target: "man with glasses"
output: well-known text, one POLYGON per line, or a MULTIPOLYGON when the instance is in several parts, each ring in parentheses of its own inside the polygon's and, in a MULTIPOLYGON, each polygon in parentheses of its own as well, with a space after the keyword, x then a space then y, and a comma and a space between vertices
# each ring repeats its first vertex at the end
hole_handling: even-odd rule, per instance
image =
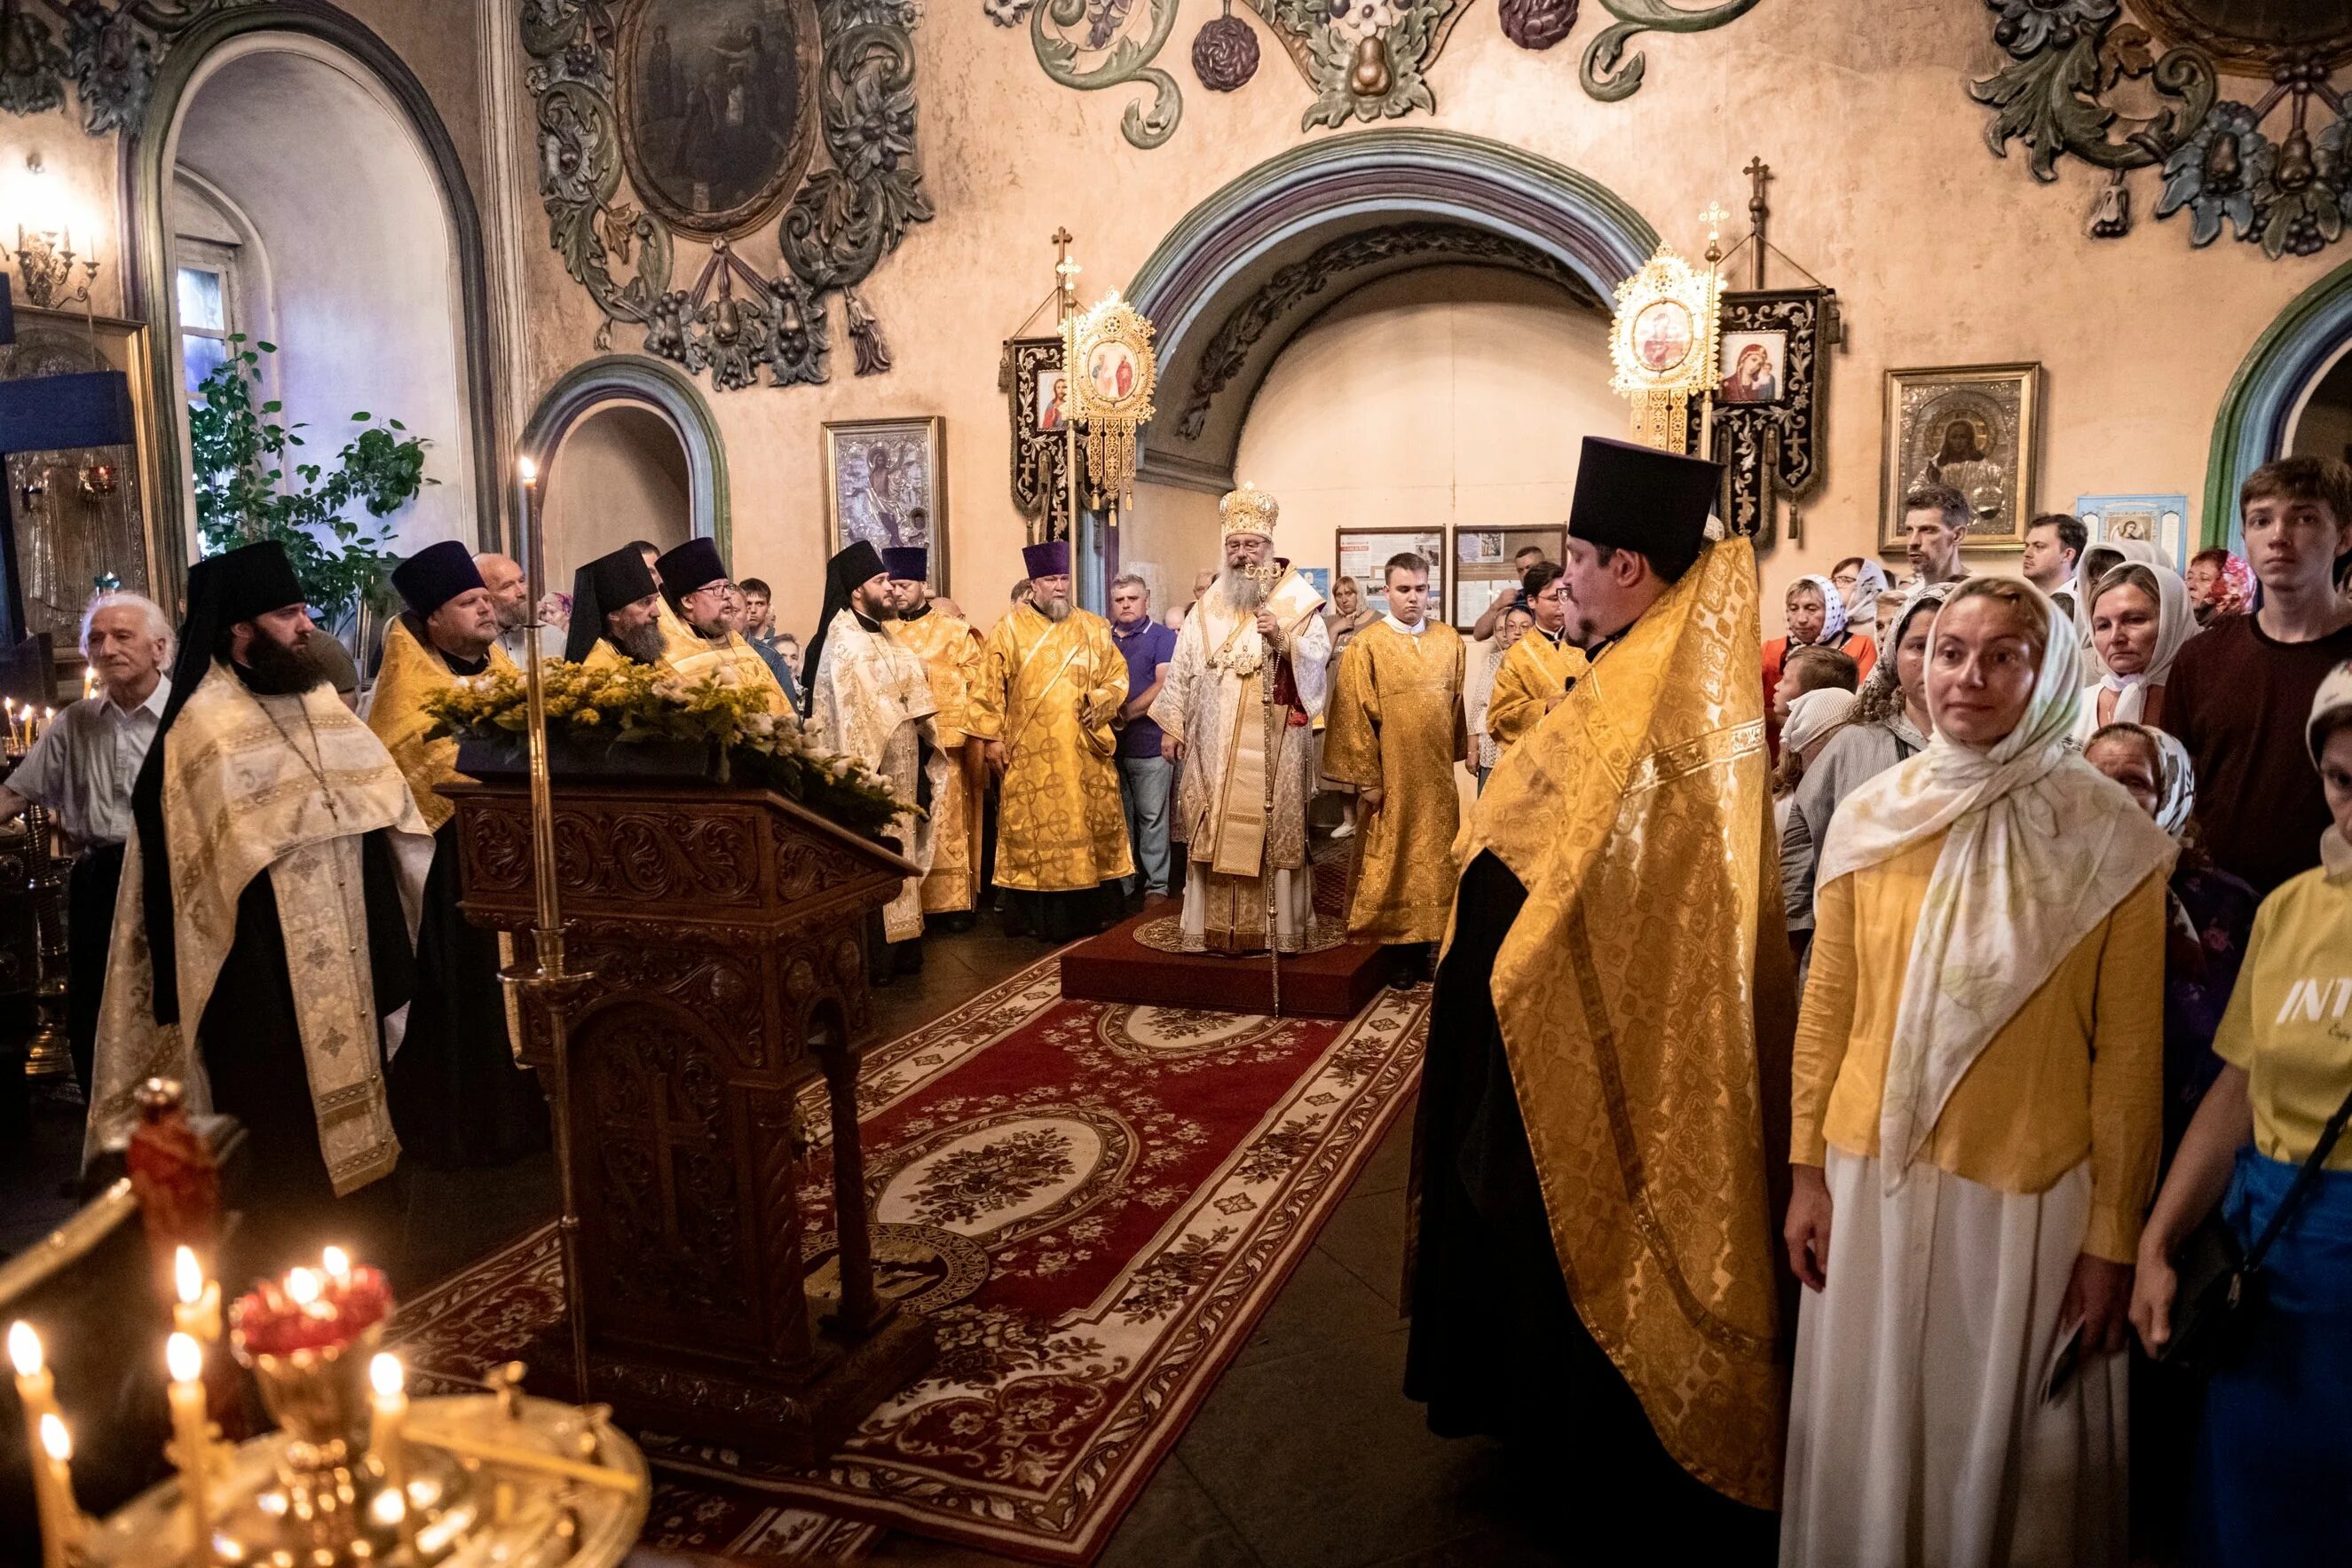
POLYGON ((728 622, 737 592, 713 540, 698 537, 659 557, 654 571, 661 592, 683 628, 667 634, 661 664, 691 681, 730 666, 740 683, 764 691, 772 711, 780 715, 793 710, 789 696, 766 663, 728 622))
POLYGON ((1519 737, 1536 727, 1564 697, 1586 667, 1586 656, 1572 630, 1568 582, 1560 564, 1541 560, 1523 577, 1522 591, 1536 624, 1511 647, 1496 671, 1486 715, 1486 728, 1497 747, 1497 761, 1519 737))

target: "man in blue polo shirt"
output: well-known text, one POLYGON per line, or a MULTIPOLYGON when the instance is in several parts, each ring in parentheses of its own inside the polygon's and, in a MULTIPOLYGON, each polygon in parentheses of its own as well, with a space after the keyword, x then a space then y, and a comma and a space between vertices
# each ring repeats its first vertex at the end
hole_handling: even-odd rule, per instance
POLYGON ((1112 636, 1128 663, 1129 695, 1121 711, 1117 758, 1136 872, 1125 889, 1129 895, 1171 894, 1170 798, 1174 766, 1161 755, 1161 727, 1147 716, 1174 656, 1177 636, 1172 630, 1156 622, 1150 611, 1148 585, 1140 576, 1128 573, 1114 580, 1110 594, 1112 636))

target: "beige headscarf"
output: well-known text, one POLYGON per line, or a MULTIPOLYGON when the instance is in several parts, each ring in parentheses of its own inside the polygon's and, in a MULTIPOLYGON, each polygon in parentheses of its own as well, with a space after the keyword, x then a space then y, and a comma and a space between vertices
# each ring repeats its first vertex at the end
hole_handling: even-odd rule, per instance
MULTIPOLYGON (((1910 950, 1888 1061, 1880 1128, 1880 1155, 1886 1189, 1898 1186, 1952 1092, 1986 1046, 2081 940, 2149 876, 2168 872, 2178 847, 2148 815, 2069 746, 2080 700, 2082 654, 2068 616, 2030 585, 2022 585, 2046 622, 2047 646, 2023 717, 2011 733, 1986 749, 1962 745, 1938 730, 1926 750, 1871 779, 1843 802, 1828 830, 1816 887, 1893 858, 1918 842, 1946 835, 1910 950)), ((1937 618, 1994 589, 2001 580, 1976 579, 1955 587, 1937 618)))

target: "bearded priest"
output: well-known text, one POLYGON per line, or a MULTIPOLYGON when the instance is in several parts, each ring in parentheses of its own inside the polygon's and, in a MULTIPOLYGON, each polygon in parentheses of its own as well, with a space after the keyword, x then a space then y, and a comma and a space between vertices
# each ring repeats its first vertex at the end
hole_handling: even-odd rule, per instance
POLYGON ((1506 754, 1474 810, 1452 931, 1437 975, 1415 1136, 1422 1175, 1405 1383, 1436 1432, 1529 1441, 1556 1456, 1567 1510, 1638 1518, 1664 1562, 1771 1563, 1787 1406, 1790 1279, 1777 1244, 1787 1190, 1793 975, 1783 929, 1765 756, 1756 567, 1748 540, 1705 538, 1721 470, 1712 462, 1588 437, 1576 477, 1565 567, 1591 664, 1557 707, 1506 754))
POLYGON ((496 934, 468 923, 460 911, 460 857, 455 808, 438 787, 459 779, 455 738, 427 738, 435 722, 424 710, 425 700, 464 678, 491 673, 513 676, 516 668, 500 647, 497 601, 464 545, 444 540, 403 561, 390 575, 405 608, 386 631, 383 662, 365 719, 398 766, 436 841, 417 936, 417 995, 397 1033, 387 1081, 394 1124, 405 1153, 428 1167, 452 1169, 503 1165, 535 1150, 546 1137, 546 1104, 534 1076, 516 1063, 509 1042, 496 934))
POLYGON ((390 1249, 400 1216, 387 1184, 401 1154, 385 1100, 382 1021, 409 1003, 415 987, 414 934, 435 841, 394 758, 330 686, 300 586, 281 545, 264 540, 193 564, 171 695, 132 792, 132 820, 101 1012, 86 1161, 121 1146, 138 1120, 137 1091, 151 1076, 183 1080, 190 1110, 233 1114, 247 1131, 254 1204, 217 1273, 229 1280, 272 1272, 331 1241, 365 1256, 390 1249))
POLYGON ((1017 602, 989 635, 971 696, 968 732, 983 742, 988 766, 1002 777, 993 883, 1008 894, 1009 923, 1047 941, 1065 941, 1103 929, 1118 908, 1118 883, 1133 871, 1110 725, 1128 697, 1129 672, 1106 620, 1072 604, 1069 545, 1065 539, 1024 547, 1024 566, 1034 591, 1029 601, 1017 602))
POLYGON ((653 572, 638 547, 627 546, 590 561, 576 570, 573 582, 573 606, 564 647, 565 659, 595 669, 628 664, 659 664, 667 648, 663 620, 667 608, 653 572))
POLYGON ((662 667, 693 683, 709 676, 761 691, 772 712, 780 716, 792 712, 792 706, 776 677, 745 639, 728 623, 729 597, 735 590, 713 540, 696 537, 659 557, 653 570, 661 596, 677 616, 677 625, 666 627, 662 667))
MULTIPOLYGON (((948 763, 939 745, 931 684, 919 657, 887 633, 899 614, 881 556, 870 541, 852 542, 828 561, 826 595, 811 653, 806 736, 818 748, 859 759, 885 778, 902 806, 890 829, 905 858, 927 870, 932 860, 939 798, 948 784, 948 763)), ((868 971, 876 980, 920 969, 923 874, 907 877, 899 893, 878 915, 879 935, 869 928, 868 971)))
POLYGON ((933 600, 928 579, 928 550, 921 547, 893 547, 881 552, 898 618, 886 625, 889 633, 922 661, 931 689, 938 744, 946 756, 946 779, 930 803, 932 858, 921 889, 921 914, 968 927, 975 904, 975 875, 981 861, 982 800, 985 786, 981 746, 968 745, 971 687, 978 674, 981 646, 966 622, 933 600))
POLYGON ((1167 680, 1150 714, 1163 730, 1163 754, 1184 766, 1171 833, 1189 856, 1181 926, 1186 949, 1244 955, 1266 950, 1270 891, 1276 943, 1286 953, 1307 946, 1313 931, 1313 879, 1307 853, 1307 814, 1315 772, 1312 722, 1324 708, 1331 646, 1318 593, 1271 551, 1278 506, 1275 497, 1246 483, 1222 500, 1224 568, 1185 620, 1167 680))

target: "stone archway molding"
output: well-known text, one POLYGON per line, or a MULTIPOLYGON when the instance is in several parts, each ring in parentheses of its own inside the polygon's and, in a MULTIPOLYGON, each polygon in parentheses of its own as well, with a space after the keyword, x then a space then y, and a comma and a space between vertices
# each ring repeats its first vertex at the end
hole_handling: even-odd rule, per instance
POLYGON ((689 527, 693 536, 713 538, 723 558, 732 562, 731 523, 724 444, 717 423, 698 387, 682 372, 661 361, 625 352, 593 359, 569 369, 543 395, 520 434, 520 451, 532 457, 544 476, 571 428, 597 408, 617 402, 650 408, 660 414, 677 435, 685 453, 690 487, 689 527))
POLYGON ((2241 549, 2237 501, 2239 488, 2254 469, 2284 453, 2290 428, 2306 392, 2352 340, 2352 261, 2326 275, 2286 307, 2257 340, 2238 371, 2220 404, 2210 450, 2200 535, 2201 546, 2241 549))
MULTIPOLYGON (((163 54, 145 114, 120 144, 125 210, 127 313, 163 326, 173 294, 169 214, 174 131, 189 95, 222 47, 255 35, 275 33, 331 48, 366 72, 415 131, 446 204, 449 220, 465 349, 461 378, 467 400, 478 549, 503 546, 499 486, 506 466, 496 451, 484 233, 480 216, 457 150, 425 87, 395 51, 358 20, 321 0, 256 0, 218 13, 192 26, 163 54)), ((184 580, 194 520, 181 511, 191 490, 182 443, 158 442, 156 517, 152 522, 160 578, 177 598, 176 583, 184 580)), ((150 391, 159 415, 180 399, 176 355, 159 344, 149 367, 150 391)))
MULTIPOLYGON (((1254 338, 1244 359, 1202 366, 1227 316, 1259 293, 1280 268, 1330 251, 1335 240, 1374 230, 1457 233, 1491 238, 1482 252, 1460 257, 1576 282, 1602 302, 1654 253, 1658 235, 1633 206, 1591 176, 1528 151, 1478 137, 1427 128, 1386 128, 1346 134, 1301 146, 1259 164, 1202 200, 1176 225, 1132 277, 1126 295, 1155 325, 1166 395, 1160 414, 1143 432, 1140 473, 1145 479, 1210 490, 1229 486, 1241 418, 1267 366, 1312 311, 1254 338), (1205 418, 1192 390, 1196 376, 1223 408, 1205 418)), ((1446 246, 1435 245, 1417 258, 1395 256, 1391 267, 1457 259, 1446 246)), ((1325 302, 1349 291, 1366 277, 1333 287, 1325 302)))

